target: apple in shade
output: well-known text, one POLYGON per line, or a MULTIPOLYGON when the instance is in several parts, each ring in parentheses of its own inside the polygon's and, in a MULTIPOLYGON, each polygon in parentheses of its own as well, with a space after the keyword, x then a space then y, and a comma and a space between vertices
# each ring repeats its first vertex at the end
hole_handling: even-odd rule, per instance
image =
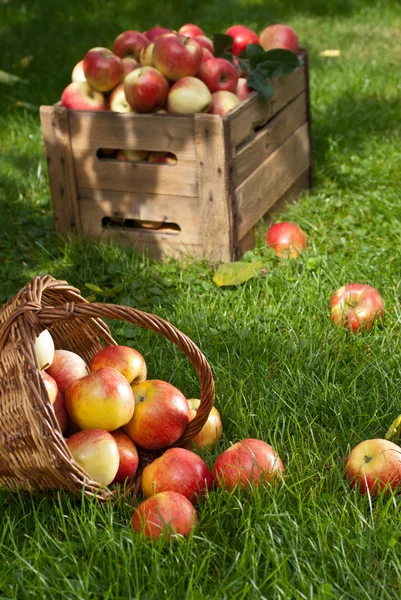
POLYGON ((283 464, 279 456, 270 445, 263 441, 258 439, 249 438, 240 441, 234 444, 218 456, 213 467, 212 472, 215 485, 226 489, 231 490, 237 487, 248 489, 254 485, 281 480, 284 470, 283 464))
POLYGON ((191 502, 196 503, 198 496, 204 495, 212 486, 212 475, 207 465, 200 456, 189 450, 182 448, 170 448, 144 468, 141 479, 142 491, 146 498, 167 490, 177 492, 188 498, 191 502))
POLYGON ((141 66, 153 66, 153 54, 154 42, 150 42, 146 47, 142 48, 140 55, 140 60, 141 66))
POLYGON ((119 150, 116 155, 116 159, 119 160, 133 162, 143 162, 147 161, 149 153, 148 151, 136 150, 131 150, 128 149, 124 150, 119 150))
POLYGON ((259 37, 257 33, 249 28, 243 25, 234 25, 226 30, 226 35, 230 35, 234 41, 232 46, 231 51, 234 56, 240 56, 243 51, 245 50, 247 45, 252 44, 259 44, 259 37))
POLYGON ((214 56, 214 45, 212 40, 206 36, 204 35, 199 35, 194 37, 195 41, 204 49, 208 49, 214 56))
POLYGON ((49 367, 52 363, 54 358, 55 350, 54 342, 52 337, 49 331, 45 329, 36 337, 35 342, 35 349, 40 369, 45 369, 49 367))
POLYGON ((166 100, 169 89, 169 85, 167 80, 162 73, 152 67, 142 67, 133 71, 127 75, 124 81, 124 87, 125 95, 129 104, 135 112, 144 113, 155 112, 163 106, 166 100))
POLYGON ((96 91, 105 92, 112 90, 123 78, 124 72, 124 67, 121 58, 115 54, 108 48, 96 47, 87 52, 83 60, 83 67, 86 80, 96 91))
POLYGON ((280 222, 272 225, 266 233, 266 242, 275 252, 276 256, 284 258, 297 258, 299 254, 307 245, 307 237, 304 231, 296 224, 288 222, 280 222))
POLYGON ((118 470, 113 480, 113 484, 115 482, 123 483, 128 479, 132 479, 135 475, 139 465, 139 458, 137 449, 134 443, 130 437, 121 431, 114 431, 110 433, 116 441, 119 453, 119 465, 118 470))
MULTIPOLYGON (((210 411, 207 419, 201 430, 190 440, 198 447, 213 449, 221 438, 223 429, 221 417, 219 411, 213 406, 210 411)), ((196 416, 200 403, 200 399, 187 399, 190 407, 190 416, 191 420, 196 416)))
POLYGON ((69 418, 68 413, 66 409, 64 395, 58 390, 55 402, 53 406, 55 414, 57 420, 62 433, 66 431, 69 424, 69 418))
POLYGON ((170 33, 157 38, 154 44, 152 59, 154 67, 160 71, 166 78, 172 81, 176 81, 187 76, 196 76, 202 61, 202 48, 194 39, 175 33, 170 33))
POLYGON ((45 371, 39 371, 40 375, 42 378, 51 403, 54 404, 56 400, 58 389, 56 381, 45 371))
POLYGON ((127 379, 128 383, 139 383, 145 380, 147 375, 147 368, 145 360, 140 352, 131 347, 120 345, 111 345, 103 348, 94 356, 89 365, 90 371, 93 372, 105 367, 115 368, 118 371, 127 379))
POLYGON ((64 394, 67 388, 74 382, 88 375, 89 369, 84 360, 77 354, 67 350, 59 349, 55 351, 53 362, 47 370, 47 373, 56 381, 59 391, 64 394))
POLYGON ((105 485, 109 485, 114 479, 118 471, 119 465, 119 453, 117 443, 110 433, 102 429, 89 429, 84 431, 80 431, 74 434, 65 441, 74 459, 88 474, 92 480, 105 485))
POLYGON ((388 492, 397 489, 401 487, 401 448, 393 442, 383 439, 371 439, 363 441, 353 448, 345 460, 345 477, 352 488, 357 488, 362 494, 369 493, 375 496, 379 491, 384 489, 388 492))
POLYGON ((125 78, 128 74, 129 73, 138 68, 142 65, 139 61, 132 57, 126 57, 122 59, 124 73, 123 71, 123 76, 124 80, 125 78))
POLYGON ((187 37, 191 37, 192 38, 200 35, 205 36, 204 32, 200 27, 195 24, 193 24, 189 23, 189 24, 182 25, 178 31, 178 33, 187 37))
POLYGON ((289 50, 296 54, 299 49, 299 41, 296 32, 289 26, 281 24, 274 24, 265 28, 259 36, 259 42, 263 49, 267 51, 273 49, 284 49, 289 50))
POLYGON ((149 44, 149 39, 141 32, 134 30, 128 30, 118 35, 113 44, 113 51, 119 58, 132 57, 139 60, 141 50, 149 44))
POLYGON ((173 84, 168 93, 167 100, 167 111, 173 113, 182 114, 207 113, 212 105, 212 96, 207 86, 198 78, 189 76, 182 78, 173 84))
POLYGON ((154 450, 168 447, 178 440, 187 428, 190 418, 190 411, 188 403, 182 392, 170 383, 159 380, 148 380, 131 387, 135 397, 135 411, 131 420, 123 427, 123 431, 129 435, 136 444, 144 448, 154 450))
POLYGON ((72 82, 77 81, 86 81, 86 79, 83 68, 83 60, 82 58, 74 67, 72 73, 72 82))
POLYGON ((168 539, 172 539, 182 536, 188 536, 197 523, 198 519, 196 511, 192 503, 183 495, 173 491, 165 491, 152 496, 141 503, 136 509, 133 514, 132 521, 132 528, 136 532, 155 539, 161 537, 168 539))
POLYGON ((163 27, 157 27, 159 26, 148 29, 144 34, 148 39, 150 42, 154 42, 158 37, 167 33, 171 33, 172 31, 173 30, 163 27))
POLYGON ((65 394, 66 407, 70 417, 77 424, 80 429, 103 429, 109 431, 115 430, 129 422, 134 414, 135 400, 131 387, 126 378, 116 369, 104 367, 76 381, 69 386, 65 394))
POLYGON ((149 155, 148 160, 148 162, 155 163, 171 165, 173 165, 177 164, 177 158, 173 153, 167 152, 152 151, 149 155))
POLYGON ((247 85, 247 79, 245 78, 241 78, 241 76, 238 80, 237 86, 235 92, 235 93, 240 100, 242 100, 248 96, 248 95, 254 90, 247 85))
POLYGON ((209 60, 215 57, 214 56, 207 48, 202 48, 202 57, 201 66, 209 60))
POLYGON ((364 284, 353 283, 340 287, 332 296, 330 300, 330 315, 333 322, 336 326, 342 325, 346 328, 354 332, 360 328, 367 329, 371 328, 375 319, 380 320, 384 314, 385 308, 383 299, 379 292, 374 287, 364 284))
POLYGON ((204 82, 212 93, 222 90, 233 92, 235 92, 238 81, 238 74, 233 64, 224 58, 213 58, 202 64, 197 74, 197 77, 204 82))
POLYGON ((220 90, 212 94, 212 102, 210 110, 209 109, 210 114, 215 114, 221 116, 233 109, 241 100, 232 92, 224 90, 220 90))
POLYGON ((105 97, 103 93, 96 90, 85 81, 83 82, 77 81, 69 84, 63 91, 61 98, 61 103, 64 107, 77 110, 89 110, 93 111, 100 110, 105 110, 107 109, 105 97))
POLYGON ((111 91, 109 99, 109 106, 111 111, 120 113, 124 113, 133 112, 132 108, 129 104, 125 96, 124 85, 123 81, 111 91))

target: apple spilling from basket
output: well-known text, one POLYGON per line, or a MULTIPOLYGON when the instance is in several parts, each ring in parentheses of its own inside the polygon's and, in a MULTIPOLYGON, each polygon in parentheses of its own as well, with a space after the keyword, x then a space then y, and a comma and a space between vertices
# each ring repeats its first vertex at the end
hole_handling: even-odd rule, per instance
POLYGON ((214 43, 198 25, 185 24, 177 32, 163 27, 154 27, 145 32, 130 30, 122 32, 114 41, 112 49, 101 47, 91 48, 72 70, 72 82, 62 91, 61 104, 69 109, 145 113, 164 112, 183 114, 206 113, 222 115, 231 110, 253 90, 248 86, 246 75, 239 66, 238 59, 249 44, 260 45, 264 50, 285 49, 297 54, 299 48, 298 37, 294 30, 287 25, 277 24, 266 27, 260 35, 243 25, 236 25, 227 29, 226 33, 233 41, 229 53, 234 61, 215 56, 214 43))
POLYGON ((149 536, 189 534, 197 520, 195 505, 200 497, 214 488, 233 489, 237 487, 250 488, 263 482, 278 481, 285 470, 281 459, 269 444, 259 439, 244 439, 232 445, 218 456, 212 468, 195 452, 196 448, 214 448, 222 436, 222 421, 218 410, 213 406, 200 432, 184 447, 172 447, 181 437, 196 414, 200 404, 199 399, 187 399, 179 389, 164 380, 147 380, 147 365, 141 353, 128 346, 108 346, 100 350, 88 364, 77 353, 63 349, 55 349, 50 331, 44 330, 36 339, 35 346, 43 384, 54 409, 56 418, 66 439, 66 444, 73 458, 87 473, 93 481, 105 485, 118 483, 126 484, 133 480, 138 470, 141 450, 152 451, 160 455, 143 468, 140 478, 141 489, 145 499, 134 512, 132 524, 135 531, 142 531, 149 536))

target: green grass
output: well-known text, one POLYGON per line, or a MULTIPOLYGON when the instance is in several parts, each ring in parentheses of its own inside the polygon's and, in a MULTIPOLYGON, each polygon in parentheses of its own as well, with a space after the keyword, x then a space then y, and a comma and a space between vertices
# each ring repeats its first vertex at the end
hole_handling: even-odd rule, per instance
MULTIPOLYGON (((343 460, 351 446, 366 438, 383 437, 392 419, 400 413, 400 366, 401 184, 399 129, 401 121, 400 91, 401 21, 398 2, 361 0, 268 2, 254 0, 146 2, 75 0, 62 4, 44 0, 0 2, 1 69, 23 76, 29 83, 0 90, 0 213, 3 219, 0 240, 0 302, 7 300, 34 275, 49 273, 79 287, 85 296, 93 294, 85 283, 100 285, 98 300, 131 305, 167 318, 195 341, 210 360, 216 383, 216 404, 224 420, 224 439, 216 452, 202 454, 210 465, 228 443, 246 437, 261 437, 277 449, 286 467, 285 485, 243 493, 213 492, 198 504, 199 524, 189 540, 146 542, 131 531, 130 521, 136 500, 121 499, 109 505, 69 497, 64 493, 42 498, 2 491, 0 495, 0 599, 24 600, 29 598, 174 600, 269 599, 395 599, 401 597, 400 522, 398 496, 381 496, 374 502, 349 490, 342 477, 343 460), (260 30, 271 21, 293 24, 310 53, 315 180, 315 188, 285 215, 299 224, 309 235, 309 249, 297 260, 282 265, 264 245, 261 225, 257 248, 247 259, 262 258, 266 274, 235 289, 218 289, 212 282, 213 270, 203 263, 157 263, 116 244, 83 244, 59 239, 54 231, 38 112, 20 106, 23 101, 36 106, 54 103, 69 80, 72 67, 90 46, 110 45, 117 34, 127 28, 145 29, 156 24, 177 27, 187 21, 203 24, 207 32, 220 31, 238 21, 260 30), (377 286, 385 299, 387 310, 383 324, 357 336, 333 327, 328 316, 328 300, 336 288, 352 280, 377 286), (340 48, 340 59, 321 58, 319 54, 324 48, 340 48), (20 61, 28 55, 34 58, 25 68, 20 61)), ((148 331, 117 323, 111 325, 118 341, 136 346, 146 356, 150 377, 170 380, 190 398, 199 394, 196 372, 171 344, 148 331)))

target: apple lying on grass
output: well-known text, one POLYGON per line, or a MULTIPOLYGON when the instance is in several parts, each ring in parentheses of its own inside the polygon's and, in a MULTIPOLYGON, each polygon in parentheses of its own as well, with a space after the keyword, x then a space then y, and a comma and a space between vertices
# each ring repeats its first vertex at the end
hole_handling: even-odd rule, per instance
MULTIPOLYGON (((222 436, 223 427, 221 417, 219 411, 213 406, 210 411, 207 419, 200 432, 193 437, 191 441, 197 446, 203 448, 208 448, 211 450, 215 447, 222 436)), ((190 416, 191 420, 196 416, 200 403, 200 399, 188 399, 188 403, 190 407, 190 416)))
POLYGON ((173 491, 165 491, 152 496, 141 503, 133 513, 132 522, 132 527, 135 532, 142 533, 147 537, 158 538, 162 536, 168 539, 173 539, 179 536, 188 536, 197 523, 198 519, 196 511, 192 503, 182 495, 173 491))
POLYGON ((109 485, 114 479, 117 473, 119 465, 119 453, 117 443, 110 433, 101 429, 89 429, 84 431, 80 431, 74 434, 65 441, 75 461, 88 473, 92 480, 105 485, 109 485))
POLYGON ((67 388, 74 382, 84 377, 89 374, 89 368, 83 359, 78 354, 67 350, 59 349, 54 352, 54 358, 47 372, 56 382, 59 390, 64 394, 67 388))
POLYGON ((340 287, 332 296, 330 300, 330 315, 333 322, 336 326, 342 325, 346 328, 354 332, 361 328, 367 330, 371 328, 375 320, 380 320, 384 314, 384 301, 381 295, 374 287, 364 284, 353 283, 340 287))
POLYGON ((273 225, 269 228, 266 234, 266 241, 269 246, 272 247, 278 257, 287 258, 297 258, 299 254, 307 245, 307 238, 305 232, 296 224, 288 222, 281 222, 273 225))
POLYGON ((141 353, 130 347, 122 345, 112 345, 103 348, 94 356, 89 365, 90 371, 93 372, 105 367, 109 367, 117 370, 127 379, 128 383, 139 383, 145 380, 147 376, 147 368, 145 360, 141 353))
POLYGON ((88 83, 96 90, 100 92, 105 92, 109 91, 122 81, 124 73, 124 66, 120 57, 113 53, 110 49, 101 47, 96 47, 87 52, 83 60, 83 68, 85 77, 88 83))
POLYGON ((372 495, 376 495, 380 489, 388 492, 401 488, 401 448, 393 442, 383 439, 371 439, 363 441, 353 448, 347 457, 345 463, 345 477, 349 482, 351 488, 356 488, 363 494, 368 492, 372 495))
POLYGON ((55 348, 53 339, 49 331, 45 329, 36 337, 35 342, 35 349, 40 369, 45 369, 49 367, 52 363, 54 359, 55 352, 55 348))
POLYGON ((135 475, 139 465, 139 458, 137 449, 132 439, 128 435, 121 431, 117 430, 110 433, 116 442, 119 453, 119 465, 118 470, 112 482, 116 482, 123 483, 133 478, 135 475))
POLYGON ((285 49, 291 51, 296 54, 299 49, 299 41, 296 32, 289 26, 281 24, 274 24, 265 28, 259 36, 259 43, 266 51, 274 49, 285 49))

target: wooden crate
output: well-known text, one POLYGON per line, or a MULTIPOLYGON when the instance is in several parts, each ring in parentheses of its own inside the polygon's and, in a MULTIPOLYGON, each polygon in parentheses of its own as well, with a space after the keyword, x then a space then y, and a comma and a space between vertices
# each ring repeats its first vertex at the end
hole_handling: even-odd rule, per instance
POLYGON ((310 188, 312 168, 307 52, 303 51, 303 65, 291 74, 274 82, 275 92, 270 101, 264 104, 254 92, 223 117, 208 114, 184 115, 162 114, 121 114, 112 112, 78 111, 63 108, 60 104, 41 107, 40 113, 46 153, 55 224, 59 233, 65 236, 68 232, 104 239, 116 237, 157 258, 186 256, 226 261, 234 260, 254 244, 254 227, 273 205, 296 198, 302 189, 310 188), (116 149, 133 149, 173 152, 177 158, 177 165, 128 162, 98 157, 101 148, 116 149))

